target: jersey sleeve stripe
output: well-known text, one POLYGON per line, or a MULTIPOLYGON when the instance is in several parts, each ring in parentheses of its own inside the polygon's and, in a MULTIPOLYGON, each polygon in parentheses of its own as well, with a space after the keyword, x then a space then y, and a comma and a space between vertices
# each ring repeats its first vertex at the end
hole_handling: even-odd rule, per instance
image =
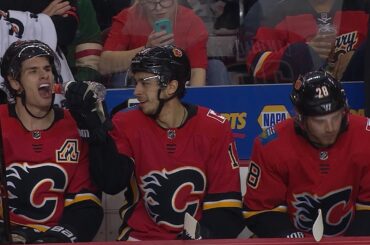
POLYGON ((273 209, 268 210, 254 211, 250 210, 252 211, 243 211, 243 217, 246 219, 250 218, 256 215, 267 212, 279 212, 286 213, 287 211, 287 207, 285 206, 279 206, 273 209))
POLYGON ((254 76, 256 76, 256 75, 261 69, 264 62, 267 58, 272 52, 270 51, 266 51, 268 52, 263 53, 260 57, 258 61, 255 69, 253 73, 254 76))
POLYGON ((86 193, 82 194, 76 194, 74 198, 66 199, 64 205, 66 207, 79 202, 86 201, 90 200, 96 203, 100 206, 102 205, 101 202, 101 200, 95 195, 91 193, 86 193))
POLYGON ((356 211, 369 211, 370 209, 370 205, 368 205, 360 203, 356 203, 356 211))
POLYGON ((228 200, 224 200, 212 202, 204 202, 203 207, 204 210, 207 210, 217 208, 240 208, 242 207, 242 203, 240 200, 234 199, 226 199, 228 200))
MULTIPOLYGON (((25 226, 35 229, 39 231, 44 232, 50 228, 51 227, 43 225, 37 224, 28 224, 26 225, 25 226)), ((19 224, 23 226, 24 226, 24 224, 19 224)))
POLYGON ((131 228, 127 226, 124 228, 123 228, 119 235, 117 239, 118 241, 125 240, 128 238, 128 235, 131 230, 131 228))

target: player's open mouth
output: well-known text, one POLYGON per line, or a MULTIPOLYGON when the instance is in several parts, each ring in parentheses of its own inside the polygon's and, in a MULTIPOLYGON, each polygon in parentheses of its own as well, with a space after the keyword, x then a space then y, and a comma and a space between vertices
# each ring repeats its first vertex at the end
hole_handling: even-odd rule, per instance
POLYGON ((51 84, 49 83, 43 83, 45 84, 41 84, 38 89, 39 93, 40 96, 44 98, 47 98, 51 96, 52 94, 51 84))
POLYGON ((138 99, 139 104, 141 105, 146 103, 147 101, 146 100, 142 100, 138 99))

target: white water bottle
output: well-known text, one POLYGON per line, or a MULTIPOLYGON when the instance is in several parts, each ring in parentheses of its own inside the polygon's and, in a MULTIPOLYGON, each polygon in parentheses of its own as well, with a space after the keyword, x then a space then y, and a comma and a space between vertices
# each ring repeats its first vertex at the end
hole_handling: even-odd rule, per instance
MULTIPOLYGON (((93 91, 94 95, 97 99, 99 101, 104 101, 106 94, 106 88, 103 84, 93 81, 80 81, 89 85, 88 86, 87 92, 89 90, 93 91)), ((65 81, 61 86, 61 92, 64 96, 67 91, 69 86, 69 85, 77 81, 65 81)))

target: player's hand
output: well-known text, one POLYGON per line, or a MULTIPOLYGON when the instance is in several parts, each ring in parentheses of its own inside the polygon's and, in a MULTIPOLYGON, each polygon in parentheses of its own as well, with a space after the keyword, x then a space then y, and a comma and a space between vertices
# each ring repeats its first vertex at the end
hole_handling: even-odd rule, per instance
POLYGON ((307 46, 308 44, 322 59, 327 60, 331 52, 335 47, 335 38, 336 38, 335 34, 317 34, 313 39, 307 42, 307 46))
POLYGON ((66 17, 67 15, 67 11, 71 10, 72 7, 71 6, 69 2, 70 1, 58 0, 54 0, 41 12, 50 16, 56 15, 60 15, 66 17))
POLYGON ((20 226, 16 225, 17 226, 12 226, 11 233, 12 243, 19 244, 33 243, 34 241, 38 239, 41 234, 41 232, 35 229, 28 227, 24 226, 20 226))
POLYGON ((171 44, 175 43, 174 42, 174 33, 166 34, 166 31, 162 30, 164 31, 157 32, 153 31, 148 37, 148 38, 147 42, 145 46, 146 48, 158 46, 163 46, 171 44))
POLYGON ((108 115, 104 101, 97 100, 97 95, 93 92, 93 87, 89 85, 89 82, 71 82, 68 87, 65 93, 66 101, 66 105, 69 110, 76 121, 79 129, 80 129, 80 136, 92 142, 105 142, 106 136, 107 131, 112 128, 111 122, 108 115))

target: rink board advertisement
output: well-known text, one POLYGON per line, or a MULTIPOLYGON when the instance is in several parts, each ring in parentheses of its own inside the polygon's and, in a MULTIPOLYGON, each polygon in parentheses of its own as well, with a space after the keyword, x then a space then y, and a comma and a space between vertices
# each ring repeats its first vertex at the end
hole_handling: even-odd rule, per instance
MULTIPOLYGON (((225 116, 229 120, 235 138, 240 159, 249 159, 253 140, 262 130, 271 126, 294 115, 293 108, 290 101, 289 96, 291 89, 291 84, 276 84, 274 85, 254 85, 232 86, 218 86, 208 87, 188 88, 187 93, 183 101, 208 107, 225 116)), ((352 113, 363 114, 364 101, 363 82, 346 82, 344 85, 352 113)), ((134 98, 133 93, 133 89, 109 89, 106 100, 109 111, 116 105, 127 99, 134 98)))

